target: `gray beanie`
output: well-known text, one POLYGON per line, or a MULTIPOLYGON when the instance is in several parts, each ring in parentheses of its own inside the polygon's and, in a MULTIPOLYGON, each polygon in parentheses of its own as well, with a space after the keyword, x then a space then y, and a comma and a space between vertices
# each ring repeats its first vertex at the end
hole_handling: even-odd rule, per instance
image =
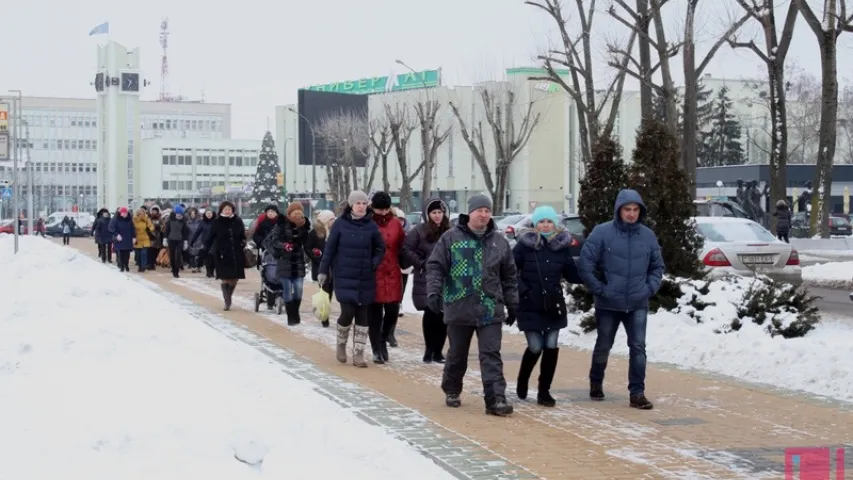
POLYGON ((350 193, 348 200, 348 204, 351 206, 359 202, 369 203, 370 201, 367 195, 363 192, 359 190, 355 190, 350 193))
POLYGON ((487 196, 483 194, 476 194, 468 199, 467 206, 468 204, 468 215, 475 210, 485 207, 491 210, 493 205, 491 199, 487 196))

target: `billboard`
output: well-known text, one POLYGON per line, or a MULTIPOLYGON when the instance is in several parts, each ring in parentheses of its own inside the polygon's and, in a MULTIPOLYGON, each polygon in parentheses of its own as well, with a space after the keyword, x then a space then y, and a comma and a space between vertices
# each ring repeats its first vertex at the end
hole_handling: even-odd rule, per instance
POLYGON ((346 93, 337 93, 309 90, 299 90, 298 95, 299 129, 299 165, 312 165, 312 155, 316 154, 316 164, 321 167, 334 162, 343 155, 341 144, 326 139, 335 133, 328 131, 335 118, 342 118, 358 124, 341 125, 341 129, 347 129, 339 136, 350 137, 349 141, 363 146, 355 151, 349 150, 353 156, 354 166, 363 167, 367 165, 367 148, 363 148, 369 143, 368 130, 368 96, 346 93), (312 142, 312 130, 316 138, 316 153, 312 142))
POLYGON ((363 95, 438 87, 441 83, 441 69, 418 72, 411 72, 394 75, 363 78, 362 79, 342 81, 305 87, 303 90, 336 93, 363 95))
POLYGON ((8 129, 9 111, 9 103, 0 103, 0 161, 9 160, 9 133, 8 129))

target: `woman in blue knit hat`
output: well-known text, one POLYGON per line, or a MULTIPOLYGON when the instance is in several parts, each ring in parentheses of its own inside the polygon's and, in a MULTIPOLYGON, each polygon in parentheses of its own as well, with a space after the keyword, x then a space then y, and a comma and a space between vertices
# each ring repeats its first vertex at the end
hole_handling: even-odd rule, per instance
POLYGON ((557 214, 553 207, 545 205, 536 208, 532 216, 533 228, 523 230, 517 234, 517 243, 512 250, 518 271, 518 289, 520 301, 517 316, 518 329, 525 333, 528 345, 523 355, 517 382, 517 395, 521 400, 527 397, 529 379, 533 369, 541 356, 537 403, 552 408, 556 402, 550 394, 550 389, 556 368, 559 351, 558 343, 559 331, 567 326, 567 311, 561 280, 564 279, 570 283, 582 283, 570 251, 572 236, 560 224, 557 214))

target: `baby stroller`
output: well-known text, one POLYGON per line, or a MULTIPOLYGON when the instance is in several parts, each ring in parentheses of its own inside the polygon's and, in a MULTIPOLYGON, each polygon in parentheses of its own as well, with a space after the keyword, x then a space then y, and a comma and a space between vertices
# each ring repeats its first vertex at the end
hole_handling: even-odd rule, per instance
POLYGON ((281 315, 283 308, 282 293, 283 289, 277 274, 276 260, 273 256, 271 252, 263 251, 261 255, 261 260, 257 265, 261 278, 261 288, 260 292, 254 294, 255 308, 255 312, 259 312, 261 304, 266 303, 270 310, 275 309, 277 314, 281 315))

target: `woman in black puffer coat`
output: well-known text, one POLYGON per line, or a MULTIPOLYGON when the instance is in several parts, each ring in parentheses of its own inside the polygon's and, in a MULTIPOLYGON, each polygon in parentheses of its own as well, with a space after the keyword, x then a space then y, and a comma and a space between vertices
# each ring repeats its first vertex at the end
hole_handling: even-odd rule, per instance
POLYGON ((544 406, 553 407, 556 402, 550 394, 550 388, 557 365, 559 350, 558 343, 559 331, 567 326, 567 313, 561 279, 577 284, 582 283, 570 251, 571 235, 559 225, 556 211, 551 206, 540 206, 532 214, 533 229, 524 230, 519 233, 513 252, 518 272, 518 289, 520 301, 517 313, 518 328, 525 333, 528 345, 523 355, 517 382, 517 396, 524 400, 527 396, 529 378, 540 356, 542 360, 540 370, 537 403, 544 406))
POLYGON ((208 254, 204 247, 210 236, 214 221, 216 217, 216 213, 212 210, 208 208, 203 215, 200 226, 197 228, 190 241, 190 245, 202 244, 199 253, 200 261, 204 263, 207 278, 214 278, 215 274, 213 256, 208 254))
POLYGON ((340 217, 335 222, 328 237, 319 270, 318 280, 323 286, 330 271, 333 273, 334 294, 341 306, 341 313, 337 323, 337 342, 336 357, 339 362, 346 363, 349 332, 353 328, 353 364, 359 367, 368 367, 363 355, 368 333, 368 308, 375 301, 376 287, 375 272, 384 257, 385 245, 380 230, 372 218, 372 213, 368 208, 369 199, 362 191, 353 191, 349 197, 347 206, 340 217))
POLYGON ((789 243, 789 237, 792 215, 787 203, 785 200, 779 200, 776 204, 776 210, 773 214, 776 218, 776 232, 778 239, 789 243))
POLYGON ((407 233, 402 252, 413 269, 414 278, 412 290, 412 299, 416 309, 423 312, 422 321, 422 328, 425 347, 423 362, 428 363, 435 362, 444 364, 443 350, 447 334, 442 312, 434 312, 429 309, 427 300, 425 266, 435 246, 442 234, 451 228, 447 214, 448 210, 446 204, 438 198, 429 198, 424 206, 422 215, 425 220, 407 233))
POLYGON ((233 294, 240 279, 245 279, 245 265, 246 259, 244 250, 246 245, 246 236, 245 227, 242 220, 236 213, 234 204, 228 201, 224 201, 220 204, 217 218, 213 222, 209 237, 205 243, 205 252, 212 255, 217 279, 221 280, 221 287, 226 311, 230 310, 232 302, 233 294))
POLYGON ((284 303, 287 316, 288 325, 298 325, 301 321, 299 311, 302 302, 304 279, 306 272, 305 245, 311 223, 305 218, 302 205, 298 202, 292 202, 288 207, 285 215, 278 215, 276 225, 266 237, 263 244, 263 248, 271 253, 276 260, 276 272, 282 287, 282 299, 284 303))

